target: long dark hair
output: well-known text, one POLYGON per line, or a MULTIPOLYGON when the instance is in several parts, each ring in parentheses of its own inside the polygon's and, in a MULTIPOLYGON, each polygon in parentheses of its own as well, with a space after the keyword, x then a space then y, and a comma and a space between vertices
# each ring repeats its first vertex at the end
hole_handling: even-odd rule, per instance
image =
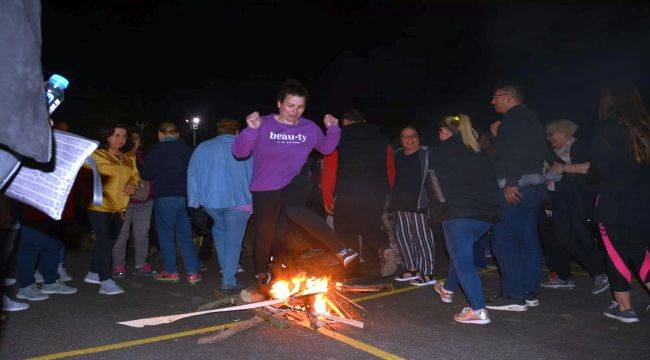
POLYGON ((642 164, 650 164, 650 117, 646 108, 635 85, 627 82, 613 82, 603 87, 601 93, 601 98, 599 110, 599 122, 612 118, 624 125, 627 131, 632 155, 637 163, 642 164))

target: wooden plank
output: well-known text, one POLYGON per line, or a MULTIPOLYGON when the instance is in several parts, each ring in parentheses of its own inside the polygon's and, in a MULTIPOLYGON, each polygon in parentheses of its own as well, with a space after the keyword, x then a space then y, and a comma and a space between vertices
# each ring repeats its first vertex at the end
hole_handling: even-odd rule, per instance
POLYGON ((221 312, 245 310, 267 306, 285 302, 285 300, 269 300, 266 301, 217 309, 187 313, 165 316, 147 318, 122 322, 118 322, 119 324, 134 327, 141 328, 145 326, 151 326, 164 324, 174 322, 185 318, 207 314, 221 312))
POLYGON ((249 311, 254 315, 261 318, 268 322, 272 325, 279 330, 283 330, 290 326, 290 322, 284 318, 287 312, 288 311, 282 311, 275 313, 271 313, 270 311, 263 309, 253 309, 249 311))
POLYGON ((259 325, 266 320, 260 317, 255 316, 250 319, 242 321, 216 334, 211 335, 203 337, 198 339, 197 344, 211 344, 217 342, 222 341, 228 338, 244 331, 250 329, 259 325))
POLYGON ((338 292, 335 292, 336 296, 338 296, 339 297, 363 311, 366 311, 366 309, 357 303, 352 299, 349 298, 338 292))
POLYGON ((347 292, 378 292, 384 290, 393 290, 394 288, 393 284, 387 283, 381 283, 383 284, 361 285, 347 285, 343 284, 336 287, 337 290, 347 292))
POLYGON ((332 302, 334 302, 345 315, 345 317, 356 320, 363 320, 363 318, 355 308, 351 306, 349 301, 344 299, 339 295, 337 293, 333 293, 328 295, 332 302))
POLYGON ((359 328, 363 328, 364 327, 364 323, 356 320, 339 317, 334 316, 325 314, 320 314, 316 313, 315 316, 323 317, 325 319, 345 324, 359 328))
POLYGON ((220 298, 214 301, 209 302, 198 307, 196 310, 199 311, 209 310, 219 308, 225 306, 231 305, 235 305, 236 303, 236 298, 231 296, 230 297, 226 297, 220 298))

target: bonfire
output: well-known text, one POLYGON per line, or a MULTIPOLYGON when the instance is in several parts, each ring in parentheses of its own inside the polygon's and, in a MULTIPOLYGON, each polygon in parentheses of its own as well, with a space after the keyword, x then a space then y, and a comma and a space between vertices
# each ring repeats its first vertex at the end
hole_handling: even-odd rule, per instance
POLYGON ((346 285, 339 282, 334 282, 329 276, 308 276, 305 272, 289 277, 281 277, 272 284, 269 289, 270 300, 255 303, 243 304, 235 297, 224 298, 202 305, 197 312, 127 321, 119 324, 135 327, 140 327, 165 324, 189 317, 221 312, 248 310, 254 315, 251 319, 238 322, 218 334, 199 339, 199 343, 211 343, 222 340, 242 331, 252 328, 266 321, 281 330, 289 326, 289 321, 296 321, 303 325, 316 329, 326 326, 331 326, 338 323, 363 328, 364 324, 360 312, 366 310, 351 299, 341 293, 346 292, 376 292, 386 289, 392 289, 392 284, 364 285, 346 285), (217 308, 225 305, 235 305, 223 308, 217 308))

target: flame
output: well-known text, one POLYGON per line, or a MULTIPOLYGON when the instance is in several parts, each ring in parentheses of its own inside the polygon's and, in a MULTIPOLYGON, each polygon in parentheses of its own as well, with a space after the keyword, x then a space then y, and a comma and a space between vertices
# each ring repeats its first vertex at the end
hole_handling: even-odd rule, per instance
POLYGON ((318 277, 311 277, 307 278, 305 274, 300 274, 288 280, 279 280, 274 283, 269 291, 272 297, 276 299, 289 299, 291 296, 299 293, 304 295, 315 294, 312 309, 315 313, 322 314, 328 314, 332 313, 328 309, 328 303, 326 295, 329 285, 329 279, 326 277, 316 278, 318 277))
POLYGON ((325 299, 325 295, 323 294, 317 294, 314 299, 314 301, 313 308, 315 313, 320 314, 329 314, 328 310, 327 309, 327 303, 325 299))
POLYGON ((280 299, 287 299, 291 296, 291 292, 289 288, 289 284, 288 282, 283 280, 279 280, 274 283, 269 291, 273 298, 280 299))

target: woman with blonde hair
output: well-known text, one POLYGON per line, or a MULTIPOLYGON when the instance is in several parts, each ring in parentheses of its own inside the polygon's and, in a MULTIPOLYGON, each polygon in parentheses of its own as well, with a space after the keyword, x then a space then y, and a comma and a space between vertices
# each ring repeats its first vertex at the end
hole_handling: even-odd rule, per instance
POLYGON ((481 283, 473 263, 473 246, 490 228, 498 219, 498 190, 497 181, 493 165, 488 156, 481 152, 478 140, 478 134, 472 126, 471 120, 467 115, 459 114, 455 116, 444 116, 439 123, 439 138, 441 143, 431 154, 430 164, 436 174, 447 209, 439 215, 450 259, 447 281, 436 284, 434 288, 444 303, 451 303, 455 291, 459 284, 463 288, 470 306, 465 308, 459 313, 454 315, 454 320, 462 323, 481 324, 491 323, 485 306, 481 283))

